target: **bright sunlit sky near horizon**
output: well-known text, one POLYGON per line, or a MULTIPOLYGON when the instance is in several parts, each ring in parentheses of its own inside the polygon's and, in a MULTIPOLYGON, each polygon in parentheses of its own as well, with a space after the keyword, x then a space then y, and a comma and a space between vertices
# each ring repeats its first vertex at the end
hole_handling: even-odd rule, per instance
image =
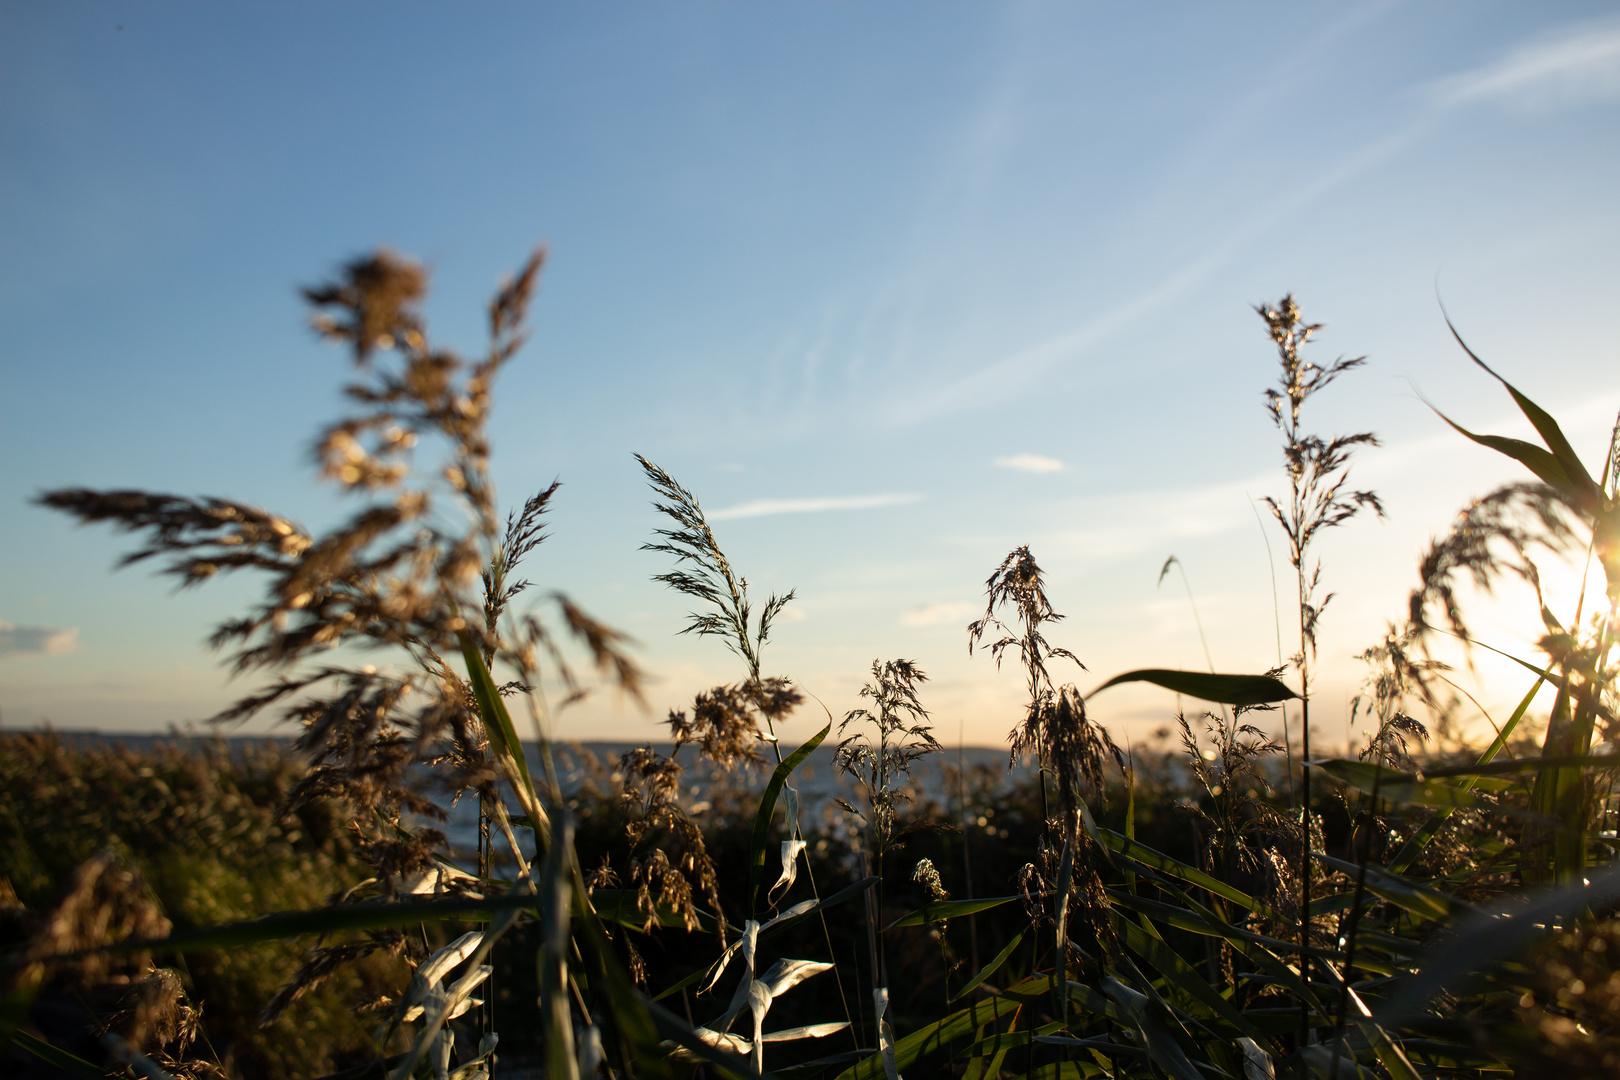
MULTIPOLYGON (((1401 613, 1421 547, 1471 498, 1519 475, 1512 464, 1446 430, 1423 398, 1475 429, 1529 437, 1507 396, 1449 340, 1436 292, 1476 350, 1558 418, 1597 473, 1620 399, 1620 11, 1598 3, 1074 4, 252 5, 11 2, 0 7, 0 701, 4 725, 151 731, 202 719, 253 684, 225 679, 204 640, 256 594, 247 579, 178 594, 144 568, 112 572, 130 541, 30 505, 37 492, 66 485, 230 495, 322 528, 346 506, 316 484, 308 447, 319 425, 339 414, 346 361, 310 333, 295 290, 378 245, 423 258, 434 274, 427 313, 439 341, 476 351, 486 297, 537 242, 550 246, 529 348, 502 378, 494 427, 496 479, 508 504, 561 477, 549 538, 526 572, 633 635, 654 678, 648 713, 605 693, 563 715, 558 733, 577 738, 658 738, 662 713, 742 671, 718 643, 676 637, 687 604, 649 579, 668 564, 638 547, 658 524, 631 452, 647 454, 700 496, 728 553, 756 592, 799 590, 765 658, 841 715, 874 658, 913 657, 932 677, 923 697, 945 742, 998 743, 1018 717, 1019 675, 965 649, 987 575, 1015 544, 1031 545, 1065 621, 1050 636, 1083 659, 1082 690, 1126 668, 1205 666, 1182 579, 1157 580, 1167 555, 1183 563, 1216 667, 1258 671, 1278 661, 1272 581, 1252 499, 1285 491, 1278 437, 1260 403, 1276 357, 1251 306, 1292 290, 1323 331, 1315 358, 1370 357, 1307 408, 1306 424, 1325 433, 1372 429, 1385 444, 1360 455, 1354 482, 1382 494, 1389 520, 1358 520, 1324 537, 1319 731, 1341 741, 1363 650, 1401 613)), ((1172 716, 1171 694, 1120 688, 1093 700, 1095 717, 1137 742, 1172 716)), ((1520 599, 1480 615, 1486 641, 1528 651, 1535 610, 1520 599)), ((1473 688, 1490 708, 1519 697, 1524 679, 1483 659, 1473 688)), ((1573 608, 1572 575, 1547 567, 1554 607, 1573 608)), ((1280 534, 1268 524, 1282 595, 1291 590, 1280 534)))

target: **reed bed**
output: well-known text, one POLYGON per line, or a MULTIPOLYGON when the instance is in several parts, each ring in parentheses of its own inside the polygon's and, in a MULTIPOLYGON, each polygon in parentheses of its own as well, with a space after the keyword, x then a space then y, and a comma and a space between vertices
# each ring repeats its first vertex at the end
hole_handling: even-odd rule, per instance
POLYGON ((317 440, 320 475, 352 498, 353 514, 321 535, 239 500, 76 488, 44 493, 41 503, 139 538, 125 562, 152 561, 187 587, 242 571, 265 583, 261 602, 214 634, 229 666, 262 681, 218 723, 270 712, 297 733, 293 754, 260 758, 74 750, 47 736, 9 737, 3 746, 6 940, 0 1043, 13 1061, 81 1076, 670 1077, 1209 1077, 1611 1075, 1620 1065, 1620 867, 1614 866, 1614 640, 1620 591, 1616 439, 1594 480, 1553 419, 1457 342, 1513 398, 1541 442, 1457 432, 1524 465, 1530 477, 1470 503, 1424 556, 1408 609, 1366 653, 1365 749, 1342 760, 1313 756, 1308 718, 1318 628, 1331 603, 1312 544, 1322 532, 1383 511, 1376 493, 1351 486, 1352 459, 1377 438, 1313 434, 1308 404, 1363 360, 1313 361, 1316 333, 1291 296, 1257 308, 1280 367, 1262 401, 1282 440, 1283 486, 1267 501, 1293 568, 1297 651, 1283 667, 1241 674, 1142 667, 1082 692, 1083 667, 1034 553, 1015 548, 985 581, 986 612, 965 629, 970 653, 1024 681, 1027 699, 1009 734, 1009 758, 1032 763, 1026 778, 952 767, 930 728, 926 673, 908 658, 875 658, 861 700, 823 722, 770 650, 772 625, 796 595, 751 596, 692 492, 648 458, 638 458, 664 523, 646 546, 669 561, 656 579, 692 602, 684 628, 733 654, 736 676, 668 714, 668 748, 639 747, 566 786, 545 733, 551 708, 585 692, 584 670, 638 698, 645 681, 624 637, 569 598, 522 578, 522 558, 542 542, 554 484, 505 513, 491 482, 486 428, 499 372, 519 354, 543 256, 531 257, 489 304, 487 348, 469 359, 433 342, 419 311, 428 280, 416 263, 381 251, 305 293, 316 329, 350 355, 350 410, 317 440), (1475 649, 1463 597, 1511 577, 1538 587, 1537 560, 1586 554, 1590 582, 1574 612, 1541 611, 1540 653, 1521 658, 1526 695, 1483 750, 1433 737, 1455 721, 1458 688, 1430 645, 1444 631, 1475 649), (1165 720, 1171 739, 1125 754, 1096 714, 1095 695, 1126 682, 1150 682, 1203 705, 1165 720), (807 760, 831 747, 845 795, 812 814, 799 790, 807 760), (447 800, 477 803, 477 849, 458 859, 442 830, 447 800), (1544 686, 1552 702, 1538 741, 1530 708, 1544 686), (715 782, 700 806, 689 796, 695 775, 715 782))

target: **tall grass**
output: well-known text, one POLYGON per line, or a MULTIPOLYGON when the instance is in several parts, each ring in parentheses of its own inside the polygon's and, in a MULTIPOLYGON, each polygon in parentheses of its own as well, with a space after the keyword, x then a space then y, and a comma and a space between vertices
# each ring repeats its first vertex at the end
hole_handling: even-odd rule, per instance
MULTIPOLYGON (((320 535, 244 502, 126 491, 58 490, 42 503, 142 537, 129 562, 153 559, 187 586, 240 570, 261 574, 263 600, 214 635, 229 664, 266 680, 218 721, 273 711, 294 728, 307 765, 247 815, 258 884, 301 859, 327 859, 304 882, 342 880, 331 895, 229 888, 233 847, 207 840, 241 815, 205 799, 174 843, 86 814, 78 842, 40 853, 41 821, 10 826, 6 875, 16 912, 0 1031, 10 1050, 85 1076, 121 1066, 149 1076, 253 1072, 198 1040, 218 992, 192 970, 270 947, 301 961, 264 1003, 266 1017, 319 1016, 328 1044, 362 1042, 370 1061, 349 1075, 472 1080, 524 1066, 551 1078, 712 1076, 973 1077, 1453 1076, 1613 1069, 1620 1061, 1616 841, 1605 827, 1619 759, 1612 756, 1614 617, 1620 586, 1614 439, 1594 481, 1551 417, 1504 381, 1543 444, 1459 432, 1524 464, 1536 478, 1478 499, 1426 555, 1405 621, 1369 650, 1368 746, 1361 756, 1323 760, 1311 748, 1311 674, 1325 593, 1314 540, 1380 502, 1348 484, 1351 457, 1372 435, 1321 437, 1302 426, 1302 406, 1361 359, 1317 365, 1305 353, 1315 332, 1291 297, 1258 309, 1281 365, 1266 408, 1283 437, 1287 494, 1268 501, 1295 569, 1298 648, 1290 667, 1244 673, 1137 668, 1080 691, 1078 656, 1052 640, 1060 621, 1033 552, 1019 546, 992 572, 968 645, 1016 663, 1028 693, 1008 743, 1037 767, 1024 788, 960 771, 948 781, 964 806, 917 805, 914 771, 936 749, 914 662, 875 660, 863 700, 794 746, 788 722, 808 697, 765 659, 773 622, 795 594, 754 602, 692 491, 641 457, 664 527, 646 546, 674 562, 655 578, 695 604, 683 632, 715 638, 740 662, 739 677, 668 713, 669 751, 640 747, 586 794, 564 787, 549 738, 552 706, 584 694, 581 663, 636 696, 643 677, 619 632, 521 577, 556 485, 504 513, 491 481, 486 427, 497 376, 518 353, 542 258, 531 258, 490 303, 487 347, 470 360, 432 342, 419 312, 427 280, 415 263, 381 252, 306 293, 319 332, 348 350, 352 412, 327 428, 315 447, 322 474, 358 504, 346 521, 320 535), (1544 660, 1517 658, 1535 682, 1485 750, 1430 750, 1423 711, 1444 731, 1456 686, 1427 648, 1439 622, 1472 644, 1458 581, 1537 580, 1536 557, 1585 550, 1602 581, 1565 617, 1542 606, 1544 660), (1098 690, 1143 681, 1210 704, 1209 712, 1175 716, 1181 743, 1123 755, 1098 718, 1098 690), (836 766, 852 785, 829 819, 807 821, 798 780, 837 725, 836 766), (434 822, 454 797, 476 798, 481 814, 477 857, 460 865, 434 822), (758 770, 762 785, 732 788, 702 810, 683 794, 689 770, 758 770), (314 1006, 389 971, 396 977, 367 1012, 330 1016, 314 1006), (87 1010, 73 1043, 46 1021, 52 995, 77 986, 87 1010), (1544 685, 1555 697, 1540 750, 1525 750, 1531 705, 1544 685), (1291 710, 1298 720, 1299 760, 1267 730, 1291 710), (306 852, 311 819, 339 846, 306 852), (134 997, 91 1001, 109 985, 142 988, 134 997), (516 605, 542 595, 553 617, 516 605), (242 905, 186 908, 224 894, 242 905)), ((120 799, 142 791, 141 766, 124 765, 120 799)), ((319 1074, 314 1058, 281 1074, 319 1074)))

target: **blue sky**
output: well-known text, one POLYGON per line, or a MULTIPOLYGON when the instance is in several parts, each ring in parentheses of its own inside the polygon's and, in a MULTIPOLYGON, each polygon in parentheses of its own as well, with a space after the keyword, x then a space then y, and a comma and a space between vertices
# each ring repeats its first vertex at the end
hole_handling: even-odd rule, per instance
MULTIPOLYGON (((309 439, 340 407, 343 360, 309 333, 294 290, 381 244, 426 260, 436 287, 427 311, 440 339, 474 349, 488 292, 537 242, 550 245, 532 344, 499 388, 495 474, 509 502, 560 476, 553 531, 529 572, 633 634, 656 679, 650 716, 604 695, 564 716, 562 735, 652 737, 664 709, 739 671, 714 643, 675 638, 685 606, 648 579, 665 566, 638 548, 656 524, 631 452, 648 454, 713 509, 721 541, 757 590, 800 590, 767 660, 842 713, 874 657, 913 656, 933 677, 926 699, 944 736, 996 742, 1015 721, 1019 679, 964 648, 985 578, 1011 546, 1030 543, 1068 620, 1054 637, 1088 664, 1082 687, 1132 666, 1203 666, 1186 594, 1157 572, 1170 553, 1185 565, 1217 667, 1250 671, 1276 662, 1270 571, 1251 499, 1283 490, 1276 435, 1259 403, 1276 361, 1250 306, 1292 289, 1324 331, 1318 356, 1368 354, 1368 367, 1333 386, 1306 417, 1323 431, 1376 430, 1386 445, 1363 456, 1357 479, 1385 495, 1388 522, 1356 522, 1322 541, 1325 585, 1338 593, 1321 636, 1323 730, 1340 735, 1360 651, 1400 612, 1421 544, 1512 469, 1442 428, 1422 395, 1479 429, 1523 434, 1507 398, 1448 341, 1436 291, 1476 348, 1557 416, 1596 463, 1620 403, 1613 344, 1620 336, 1620 20, 1605 3, 1121 4, 239 5, 14 2, 0 7, 0 687, 3 724, 145 730, 204 717, 247 685, 224 681, 202 640, 254 594, 245 580, 178 595, 142 570, 110 572, 124 542, 28 505, 51 486, 141 487, 254 501, 319 528, 342 508, 313 482, 309 439)), ((1168 718, 1169 695, 1119 690, 1095 701, 1099 718, 1138 739, 1168 718)), ((1506 645, 1535 631, 1511 597, 1483 623, 1506 645)), ((1487 705, 1522 693, 1512 674, 1482 662, 1479 689, 1487 705)))

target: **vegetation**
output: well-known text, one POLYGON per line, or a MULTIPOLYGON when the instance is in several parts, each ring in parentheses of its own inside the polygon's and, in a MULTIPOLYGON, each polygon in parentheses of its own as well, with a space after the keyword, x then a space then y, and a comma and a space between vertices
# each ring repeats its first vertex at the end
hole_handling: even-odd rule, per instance
POLYGON ((75 749, 42 735, 4 743, 7 942, 0 1040, 14 1058, 77 1075, 357 1075, 471 1080, 524 1067, 555 1080, 597 1076, 1072 1077, 1477 1076, 1488 1072, 1610 1074, 1620 1063, 1620 867, 1613 866, 1613 650, 1620 577, 1615 439, 1594 481, 1551 417, 1503 381, 1543 444, 1457 431, 1522 463, 1535 477, 1477 500, 1425 556, 1406 619, 1368 651, 1367 748, 1354 760, 1311 757, 1308 712, 1317 627, 1327 605, 1312 540, 1379 501, 1348 486, 1350 458, 1372 435, 1320 438, 1301 423, 1302 406, 1360 360, 1317 366, 1303 352, 1315 331, 1290 297, 1259 309, 1282 366, 1266 404, 1283 437, 1287 493, 1267 502, 1285 534, 1295 576, 1299 648, 1288 667, 1243 675, 1148 668, 1111 677, 1088 697, 1062 677, 1077 655, 1050 640, 1061 620, 1029 548, 1012 551, 986 582, 986 614, 968 627, 969 645, 1022 670, 1028 695, 1009 747, 1036 769, 1022 784, 940 762, 915 662, 876 659, 861 704, 793 748, 781 740, 805 696, 764 659, 773 624, 794 593, 754 604, 692 494, 653 462, 639 458, 667 527, 647 545, 674 562, 658 579, 695 604, 684 632, 719 638, 741 663, 740 675, 669 714, 670 743, 565 773, 548 735, 548 701, 582 693, 576 656, 633 695, 642 678, 620 635, 553 591, 554 623, 514 608, 555 485, 503 516, 489 477, 488 420, 495 378, 517 353, 541 258, 533 257, 490 304, 488 349, 471 362, 431 342, 417 309, 427 284, 417 265, 382 252, 307 293, 319 331, 351 352, 353 410, 318 441, 321 471, 360 505, 324 535, 241 502, 126 491, 51 491, 44 504, 142 537, 127 562, 155 559, 187 586, 236 570, 264 576, 264 600, 214 635, 236 670, 266 677, 221 723, 272 710, 297 729, 301 757, 75 749), (1458 588, 1538 578, 1535 558, 1584 554, 1596 584, 1566 620, 1542 604, 1544 658, 1522 659, 1529 691, 1483 752, 1429 737, 1452 723, 1456 691, 1429 644, 1442 628, 1473 645, 1458 588), (1210 706, 1175 718, 1181 743, 1125 755, 1090 709, 1099 690, 1145 680, 1210 706), (836 726, 834 764, 850 795, 813 821, 796 785, 836 726), (438 824, 457 797, 479 805, 478 850, 459 863, 438 824), (1529 740, 1531 703, 1545 684, 1554 699, 1540 746, 1529 740), (1260 725, 1298 710, 1300 757, 1260 725), (714 784, 702 803, 688 798, 695 775, 714 784))
MULTIPOLYGON (((270 741, 238 745, 233 755, 223 743, 174 741, 142 753, 107 744, 78 745, 47 734, 9 734, 0 745, 0 858, 11 890, 1 897, 8 951, 43 930, 58 935, 61 949, 99 944, 92 924, 40 926, 62 890, 95 896, 112 876, 145 937, 247 919, 268 911, 318 908, 365 881, 369 870, 339 805, 327 800, 312 802, 289 814, 278 813, 301 777, 303 764, 270 741)), ((305 949, 295 941, 268 940, 243 949, 197 952, 178 959, 173 972, 127 965, 105 972, 58 972, 32 1013, 40 1030, 79 1056, 99 1057, 80 998, 96 1013, 125 1014, 113 1028, 127 1041, 148 1034, 157 1052, 182 1057, 192 1048, 231 1075, 295 1075, 313 1065, 325 1072, 370 1060, 372 1027, 361 1007, 394 992, 409 970, 393 948, 355 959, 265 1027, 258 1017, 297 969, 305 949)))

